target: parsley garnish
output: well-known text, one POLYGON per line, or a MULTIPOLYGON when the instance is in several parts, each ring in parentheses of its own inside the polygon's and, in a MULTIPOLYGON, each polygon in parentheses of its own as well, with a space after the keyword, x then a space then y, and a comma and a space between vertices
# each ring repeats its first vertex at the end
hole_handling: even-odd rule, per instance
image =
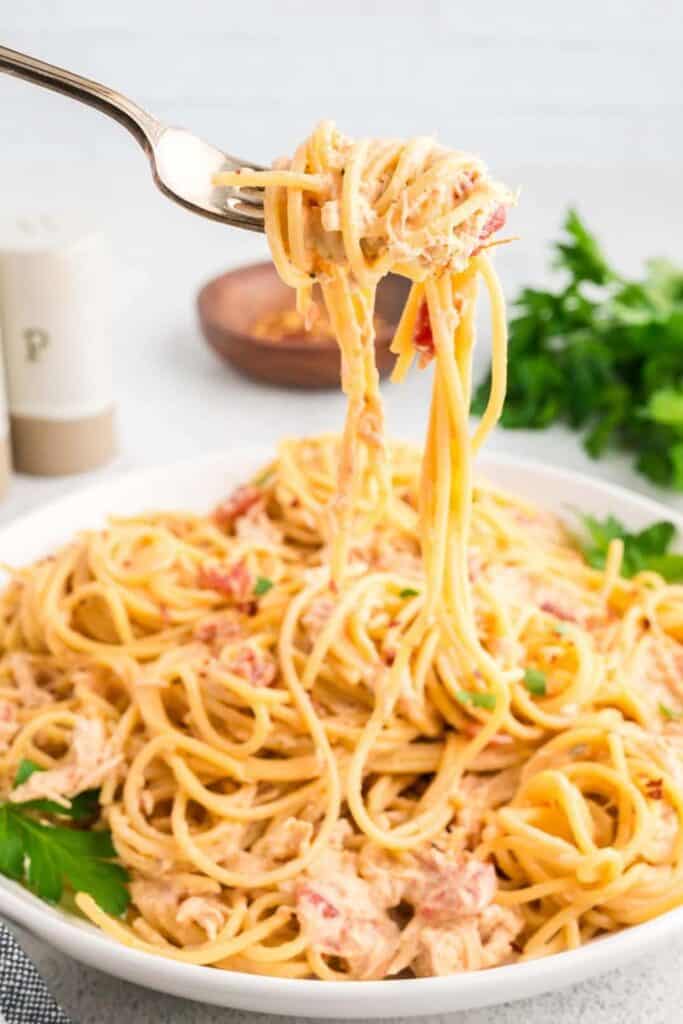
MULTIPOLYGON (((509 391, 501 423, 508 428, 544 428, 559 420, 584 433, 584 444, 590 455, 597 458, 613 447, 631 451, 638 470, 656 483, 683 491, 683 270, 662 260, 648 261, 642 279, 628 280, 611 269, 597 242, 574 210, 569 210, 564 223, 564 237, 554 247, 554 266, 564 274, 560 286, 550 290, 526 288, 518 295, 510 325, 509 391)), ((482 413, 488 393, 490 378, 478 388, 473 410, 482 413)))
POLYGON ((496 705, 496 695, 488 693, 482 693, 475 691, 460 690, 457 694, 458 699, 464 703, 471 703, 473 706, 493 710, 496 705))
POLYGON ((670 552, 669 548, 676 536, 675 527, 670 522, 660 521, 636 533, 629 532, 620 521, 611 515, 601 521, 590 515, 582 515, 581 519, 585 530, 585 537, 578 540, 579 546, 589 565, 599 569, 604 568, 609 545, 612 540, 618 538, 623 541, 624 553, 621 572, 627 579, 644 570, 657 572, 669 582, 683 581, 683 555, 670 552))
MULTIPOLYGON (((35 800, 22 803, 0 803, 0 873, 24 883, 41 898, 52 903, 61 900, 65 883, 74 890, 88 893, 105 912, 120 916, 127 908, 129 895, 126 885, 128 875, 125 869, 113 861, 116 856, 109 831, 89 831, 51 824, 38 819, 35 813, 61 815, 79 821, 96 813, 98 791, 89 791, 74 797, 70 809, 46 800, 35 800)), ((43 770, 33 762, 21 761, 15 784, 23 784, 35 771, 43 770)))
POLYGON ((401 590, 399 596, 402 598, 408 598, 420 595, 419 594, 419 591, 415 589, 409 587, 401 590))
POLYGON ((674 710, 661 702, 660 701, 659 706, 660 715, 666 719, 672 721, 681 719, 683 716, 683 712, 674 710))
POLYGON ((262 596, 268 592, 274 585, 273 581, 271 579, 264 577, 258 577, 255 584, 253 592, 255 596, 262 596))
POLYGON ((527 668, 524 673, 524 682, 525 686, 530 693, 536 696, 545 696, 547 692, 547 686, 545 673, 539 670, 532 668, 527 668))

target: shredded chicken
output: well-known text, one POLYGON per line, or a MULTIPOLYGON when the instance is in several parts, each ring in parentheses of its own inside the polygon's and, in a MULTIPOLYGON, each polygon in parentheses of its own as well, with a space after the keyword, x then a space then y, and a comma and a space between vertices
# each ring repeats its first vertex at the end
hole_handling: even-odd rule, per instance
POLYGON ((334 855, 330 854, 314 873, 296 886, 296 911, 303 932, 314 949, 323 954, 341 957, 347 962, 351 976, 360 979, 383 978, 398 947, 401 931, 383 907, 376 903, 370 885, 355 873, 352 860, 343 854, 334 855))
POLYGON ((225 924, 226 916, 226 907, 216 899, 194 896, 186 899, 178 906, 176 917, 177 924, 195 923, 206 932, 209 941, 214 941, 218 933, 225 924))
POLYGON ((111 743, 107 741, 102 720, 77 716, 73 729, 71 746, 66 763, 56 768, 41 772, 34 772, 26 782, 12 790, 9 799, 15 803, 45 797, 66 805, 70 799, 85 790, 99 787, 122 760, 121 755, 113 750, 111 743))
POLYGON ((315 640, 325 626, 334 611, 335 605, 333 600, 326 596, 320 596, 313 600, 301 619, 302 624, 306 629, 311 639, 315 640))
POLYGON ((661 799, 661 791, 658 797, 655 790, 651 787, 649 795, 654 802, 650 803, 650 811, 653 816, 653 826, 652 831, 642 849, 643 858, 653 864, 666 863, 673 858, 675 845, 678 838, 680 825, 678 816, 671 806, 661 799))
POLYGON ((592 605, 587 601, 585 593, 579 594, 567 583, 555 578, 552 585, 521 568, 516 566, 495 565, 485 567, 482 571, 481 575, 502 605, 515 613, 529 605, 539 608, 562 621, 573 622, 588 628, 598 616, 603 616, 605 611, 596 604, 592 605))
POLYGON ((466 773, 461 780, 458 789, 458 796, 460 804, 456 817, 456 823, 463 831, 469 845, 477 842, 484 826, 487 811, 511 800, 518 788, 520 772, 517 766, 488 775, 480 775, 476 773, 466 773))
POLYGON ((273 655, 256 647, 245 644, 231 655, 226 664, 227 669, 255 686, 260 687, 268 686, 275 680, 277 672, 277 665, 273 655))
MULTIPOLYGON (((660 633, 645 635, 639 642, 630 666, 629 685, 650 708, 656 718, 660 717, 659 710, 661 705, 672 708, 676 712, 683 709, 683 645, 660 633)), ((619 643, 618 635, 615 642, 619 643)))
POLYGON ((235 527, 236 534, 239 539, 251 543, 261 545, 280 545, 283 540, 283 530, 270 519, 262 505, 252 505, 245 513, 236 520, 235 527))
POLYGON ((235 612, 220 612, 202 619, 195 627, 193 633, 194 639, 206 644, 217 643, 224 643, 241 638, 244 632, 242 625, 235 616, 235 612))
POLYGON ((322 226, 325 231, 338 231, 341 227, 341 216, 339 200, 329 200, 322 205, 321 210, 321 222, 322 226))
POLYGON ((412 922, 403 932, 401 952, 391 968, 393 972, 409 964, 418 977, 441 976, 467 971, 486 969, 509 961, 513 952, 512 944, 522 928, 523 922, 521 915, 517 910, 494 904, 487 907, 477 915, 463 918, 456 923, 442 927, 425 926, 419 919, 412 922))
POLYGON ((40 687, 31 664, 30 656, 21 652, 15 652, 7 656, 14 678, 22 705, 27 708, 36 708, 51 702, 52 695, 40 687))
POLYGON ((497 881, 493 865, 474 859, 460 861, 449 858, 437 849, 432 849, 418 860, 417 870, 406 886, 405 898, 414 905, 416 913, 426 922, 436 925, 449 924, 465 916, 477 915, 493 902, 497 888, 497 881))
POLYGON ((229 909, 219 897, 220 885, 211 879, 203 879, 198 876, 177 876, 157 880, 139 879, 130 883, 131 899, 151 925, 162 935, 184 945, 193 945, 207 940, 213 941, 227 921, 229 909))
POLYGON ((265 835, 254 847, 255 852, 266 859, 274 861, 286 861, 298 857, 309 844, 313 834, 313 826, 310 822, 290 817, 280 824, 276 830, 265 835))
POLYGON ((510 957, 511 943, 522 927, 521 916, 494 903, 498 882, 492 865, 461 854, 450 854, 433 846, 417 854, 394 855, 373 849, 365 858, 343 847, 344 837, 342 833, 309 868, 305 879, 296 886, 297 913, 303 933, 316 951, 345 959, 351 976, 358 978, 376 978, 411 968, 416 974, 440 974, 488 966, 510 957), (401 932, 390 911, 402 904, 413 906, 413 919, 401 932), (443 951, 439 954, 439 943, 443 938, 443 951))

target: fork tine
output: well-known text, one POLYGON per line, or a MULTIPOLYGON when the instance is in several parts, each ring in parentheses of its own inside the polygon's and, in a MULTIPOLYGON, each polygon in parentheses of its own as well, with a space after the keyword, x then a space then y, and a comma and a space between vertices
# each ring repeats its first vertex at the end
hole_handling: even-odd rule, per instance
POLYGON ((263 207, 264 197, 264 189, 253 188, 242 188, 231 190, 230 191, 240 198, 245 203, 252 206, 263 207))
POLYGON ((263 230, 264 224, 264 212, 262 204, 248 203, 243 201, 239 194, 224 196, 225 207, 232 213, 252 223, 255 229, 259 230, 263 230))

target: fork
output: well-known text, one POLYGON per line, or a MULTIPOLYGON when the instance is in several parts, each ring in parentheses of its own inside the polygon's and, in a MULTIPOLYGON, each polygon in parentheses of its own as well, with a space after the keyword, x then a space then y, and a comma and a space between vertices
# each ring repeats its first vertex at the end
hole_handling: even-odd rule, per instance
POLYGON ((262 189, 217 187, 212 184, 213 175, 222 171, 233 171, 242 168, 263 169, 258 165, 227 154, 184 129, 164 125, 124 95, 104 85, 28 55, 0 46, 0 71, 66 95, 95 108, 112 118, 129 130, 149 158, 154 182, 164 195, 195 213, 234 226, 256 231, 264 231, 263 194, 262 189))

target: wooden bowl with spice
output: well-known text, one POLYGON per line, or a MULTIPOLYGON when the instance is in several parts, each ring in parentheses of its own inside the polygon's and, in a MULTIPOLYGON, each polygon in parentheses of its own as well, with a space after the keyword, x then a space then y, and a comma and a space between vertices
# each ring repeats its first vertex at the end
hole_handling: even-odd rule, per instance
MULTIPOLYGON (((303 321, 296 311, 294 291, 281 282, 272 263, 265 262, 240 268, 222 275, 204 286, 198 295, 198 310, 201 327, 206 340, 219 356, 250 377, 280 386, 308 389, 338 388, 340 381, 340 354, 325 313, 321 312, 311 330, 306 331, 303 321)), ((376 358, 380 376, 386 376, 393 367, 396 358, 389 350, 411 283, 396 275, 389 275, 378 286, 376 308, 376 358)))

